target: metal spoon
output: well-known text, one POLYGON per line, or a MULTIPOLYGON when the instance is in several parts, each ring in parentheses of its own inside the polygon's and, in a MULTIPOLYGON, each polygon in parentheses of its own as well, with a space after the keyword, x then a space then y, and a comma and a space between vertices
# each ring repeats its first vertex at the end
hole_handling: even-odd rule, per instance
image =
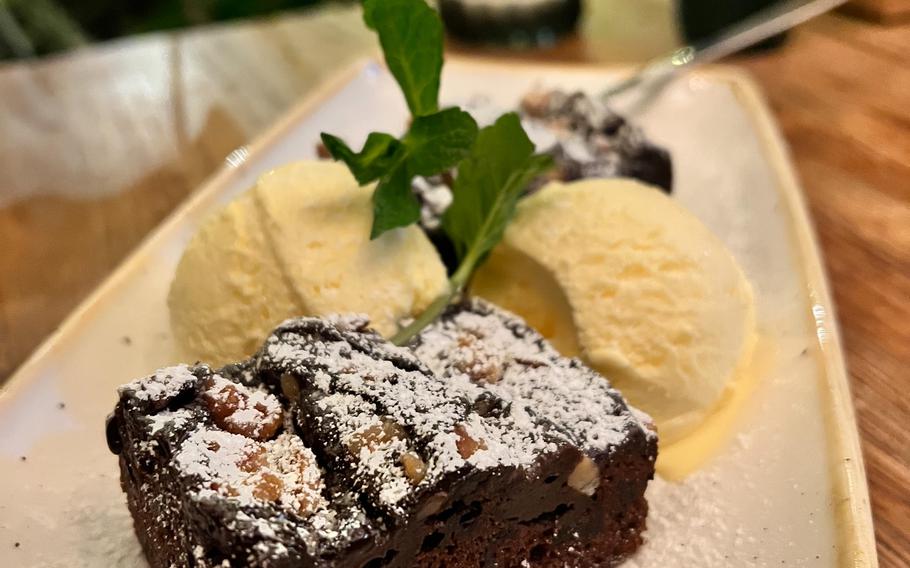
POLYGON ((682 47, 667 55, 661 56, 646 63, 636 72, 630 76, 609 87, 601 93, 601 98, 606 99, 645 83, 667 80, 686 67, 713 62, 774 36, 844 4, 847 0, 787 0, 766 8, 731 26, 714 37, 706 41, 682 47))

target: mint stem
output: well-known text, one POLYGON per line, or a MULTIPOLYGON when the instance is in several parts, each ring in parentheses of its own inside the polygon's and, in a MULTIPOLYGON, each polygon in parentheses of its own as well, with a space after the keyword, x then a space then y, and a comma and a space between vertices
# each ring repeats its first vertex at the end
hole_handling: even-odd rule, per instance
POLYGON ((464 258, 456 271, 448 280, 449 290, 435 299, 420 315, 409 324, 400 330, 391 338, 391 342, 399 346, 407 344, 426 327, 438 318, 452 301, 463 292, 479 260, 475 250, 471 250, 464 258))

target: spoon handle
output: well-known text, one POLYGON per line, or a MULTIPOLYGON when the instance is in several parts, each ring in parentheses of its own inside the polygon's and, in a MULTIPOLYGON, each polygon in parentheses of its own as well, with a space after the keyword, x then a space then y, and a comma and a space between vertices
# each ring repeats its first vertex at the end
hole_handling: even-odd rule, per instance
POLYGON ((786 0, 770 6, 727 28, 711 39, 682 47, 669 54, 661 56, 646 63, 636 72, 604 90, 600 96, 605 99, 652 80, 671 77, 684 67, 713 62, 774 36, 844 4, 847 0, 786 0))

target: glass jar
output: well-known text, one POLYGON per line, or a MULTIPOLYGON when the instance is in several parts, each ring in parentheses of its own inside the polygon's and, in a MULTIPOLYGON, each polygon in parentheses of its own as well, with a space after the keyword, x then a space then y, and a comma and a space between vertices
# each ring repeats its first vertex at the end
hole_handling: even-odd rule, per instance
POLYGON ((438 0, 439 10, 448 31, 452 36, 467 42, 504 44, 519 47, 552 45, 559 38, 575 30, 581 11, 581 0, 438 0))

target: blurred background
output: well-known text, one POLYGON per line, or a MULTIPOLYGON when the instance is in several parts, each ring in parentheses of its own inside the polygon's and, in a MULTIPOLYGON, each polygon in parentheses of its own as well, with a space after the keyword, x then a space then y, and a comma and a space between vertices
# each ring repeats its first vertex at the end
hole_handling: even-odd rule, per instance
POLYGON ((168 30, 241 18, 259 16, 315 4, 321 0, 132 0, 126 2, 119 0, 0 0, 0 58, 11 59, 51 53, 74 48, 90 43, 149 31, 168 30))
MULTIPOLYGON (((72 49, 91 43, 147 32, 178 29, 238 19, 264 16, 330 2, 345 3, 341 0, 135 0, 127 2, 115 0, 0 0, 0 59, 24 58, 72 49)), ((469 42, 502 43, 523 47, 552 43, 576 27, 581 11, 582 0, 437 0, 436 3, 442 12, 452 35, 469 42)), ((681 0, 675 5, 676 23, 686 39, 701 39, 767 5, 774 4, 774 0, 681 0)), ((626 14, 637 12, 647 18, 655 16, 655 8, 665 7, 673 2, 648 0, 588 1, 588 19, 601 27, 606 23, 597 19, 599 14, 621 24, 623 29, 637 31, 627 20, 615 17, 617 11, 626 14)), ((867 4, 881 4, 882 0, 855 3, 857 10, 865 9, 867 4)), ((620 27, 610 28, 616 34, 620 27)))

